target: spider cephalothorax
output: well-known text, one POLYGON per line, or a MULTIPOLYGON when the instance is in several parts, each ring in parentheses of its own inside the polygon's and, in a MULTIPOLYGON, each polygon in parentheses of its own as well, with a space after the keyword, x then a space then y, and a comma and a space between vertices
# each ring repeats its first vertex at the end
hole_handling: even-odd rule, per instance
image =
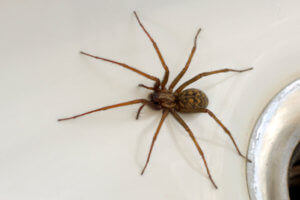
POLYGON ((138 110, 136 118, 138 119, 141 111, 144 107, 146 105, 156 110, 162 110, 162 117, 157 128, 152 141, 145 165, 141 173, 143 174, 149 162, 153 147, 162 125, 166 117, 170 114, 179 122, 188 133, 195 145, 204 162, 208 176, 216 189, 217 187, 211 176, 204 154, 195 137, 192 131, 184 121, 178 114, 178 112, 183 113, 207 113, 219 124, 230 138, 233 143, 238 154, 244 158, 249 162, 252 162, 243 155, 242 155, 230 132, 214 114, 213 112, 207 109, 208 103, 208 98, 203 91, 196 89, 185 89, 187 86, 203 77, 218 73, 231 72, 243 72, 253 69, 251 68, 241 70, 227 69, 227 68, 209 72, 206 72, 198 74, 178 87, 175 91, 173 91, 176 85, 188 69, 196 49, 196 41, 201 29, 198 30, 194 39, 194 45, 187 62, 185 66, 172 82, 168 88, 166 87, 169 76, 169 70, 163 58, 157 45, 146 29, 144 27, 135 11, 134 14, 139 24, 152 43, 156 52, 165 71, 162 81, 156 77, 143 72, 126 64, 82 52, 80 52, 81 54, 105 61, 121 66, 137 73, 155 82, 153 87, 149 87, 139 83, 139 87, 143 87, 152 91, 149 99, 138 99, 109 106, 104 107, 74 116, 57 120, 60 121, 72 119, 95 112, 128 105, 137 104, 142 104, 138 110))
POLYGON ((150 98, 152 103, 160 106, 160 109, 171 109, 175 108, 176 104, 177 97, 171 92, 167 90, 162 90, 160 91, 156 91, 150 94, 150 98))

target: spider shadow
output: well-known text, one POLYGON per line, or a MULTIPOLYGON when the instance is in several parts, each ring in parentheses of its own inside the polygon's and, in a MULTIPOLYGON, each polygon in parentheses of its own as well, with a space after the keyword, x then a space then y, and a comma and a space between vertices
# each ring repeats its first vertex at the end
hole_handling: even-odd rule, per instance
MULTIPOLYGON (((148 125, 144 127, 143 128, 137 139, 136 144, 135 156, 135 160, 141 170, 145 163, 148 153, 150 145, 152 141, 152 137, 154 134, 158 125, 159 121, 161 117, 161 112, 158 112, 149 108, 145 107, 145 112, 142 111, 139 118, 139 122, 144 124, 147 120, 148 125), (151 123, 148 123, 149 119, 151 119, 151 123)), ((159 141, 159 136, 158 139, 159 141)))
MULTIPOLYGON (((203 163, 201 156, 194 149, 194 153, 191 153, 190 147, 187 149, 186 143, 181 142, 183 137, 189 137, 184 128, 179 125, 176 120, 172 119, 172 116, 168 116, 168 118, 173 120, 166 120, 165 123, 168 128, 168 132, 170 132, 170 136, 174 142, 176 147, 181 155, 191 168, 206 177, 207 175, 203 163), (178 131, 186 133, 187 134, 179 134, 178 131), (195 153, 198 155, 196 157, 195 153), (197 157, 198 159, 194 158, 197 157)), ((148 154, 149 149, 152 139, 152 137, 157 127, 161 114, 162 113, 149 109, 147 109, 145 116, 143 115, 142 117, 144 120, 149 119, 153 120, 145 127, 143 129, 137 140, 136 150, 135 157, 136 163, 138 163, 140 170, 141 170, 145 163, 146 158, 148 154)), ((201 141, 212 144, 219 147, 229 149, 231 148, 223 143, 211 139, 207 139, 203 137, 199 137, 195 132, 195 136, 198 142, 201 141)), ((189 118, 196 120, 198 114, 189 114, 189 118)), ((195 149, 194 143, 190 143, 194 147, 191 147, 195 149)), ((154 149, 160 147, 155 145, 154 145, 154 149)), ((205 149, 203 149, 203 150, 205 154, 205 149)))
MULTIPOLYGON (((173 121, 167 121, 167 124, 170 131, 170 136, 174 142, 176 147, 181 155, 191 168, 206 177, 207 177, 206 169, 205 169, 202 157, 199 155, 193 142, 188 143, 190 144, 188 148, 187 147, 187 143, 185 142, 181 142, 183 137, 190 139, 189 135, 188 134, 183 127, 176 123, 173 123, 177 121, 175 120, 171 120, 173 121), (183 132, 185 133, 185 135, 181 134, 183 132), (180 131, 181 133, 177 133, 180 131)), ((225 144, 220 142, 223 140, 217 141, 212 139, 208 139, 200 136, 195 131, 194 132, 192 127, 190 127, 193 132, 195 135, 196 139, 203 151, 208 162, 208 165, 211 166, 210 162, 209 162, 211 155, 209 158, 205 152, 209 150, 208 149, 204 149, 202 144, 201 146, 201 142, 210 144, 210 146, 217 146, 226 149, 231 149, 225 144)), ((194 118, 195 121, 196 117, 200 113, 196 114, 189 114, 189 118, 194 118)), ((183 119, 187 122, 189 120, 183 119)), ((183 114, 183 118, 185 118, 183 114)))

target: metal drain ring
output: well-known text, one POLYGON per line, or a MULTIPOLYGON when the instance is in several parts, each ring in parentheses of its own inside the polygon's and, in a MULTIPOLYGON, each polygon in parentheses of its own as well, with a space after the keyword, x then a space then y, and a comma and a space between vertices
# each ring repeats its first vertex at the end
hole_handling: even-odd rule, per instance
POLYGON ((247 174, 249 194, 252 200, 289 200, 288 183, 287 184, 289 163, 295 147, 296 147, 299 142, 300 138, 300 79, 298 79, 291 83, 275 96, 262 113, 256 125, 249 144, 248 156, 252 161, 252 163, 247 164, 247 174))

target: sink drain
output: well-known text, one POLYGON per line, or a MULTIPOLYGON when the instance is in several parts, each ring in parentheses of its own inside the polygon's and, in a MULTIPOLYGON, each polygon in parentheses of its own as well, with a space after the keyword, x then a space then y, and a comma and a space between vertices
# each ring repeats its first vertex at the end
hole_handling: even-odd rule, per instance
POLYGON ((295 188, 299 188, 299 152, 300 130, 300 78, 286 87, 273 98, 261 115, 254 129, 249 145, 248 156, 252 161, 252 163, 247 164, 247 173, 248 187, 251 200, 293 200, 295 188), (290 199, 289 191, 291 191, 291 197, 290 199))
POLYGON ((290 197, 291 200, 295 200, 300 199, 300 192, 299 194, 300 186, 300 143, 298 143, 298 144, 294 151, 292 158, 290 162, 288 178, 289 193, 290 197))

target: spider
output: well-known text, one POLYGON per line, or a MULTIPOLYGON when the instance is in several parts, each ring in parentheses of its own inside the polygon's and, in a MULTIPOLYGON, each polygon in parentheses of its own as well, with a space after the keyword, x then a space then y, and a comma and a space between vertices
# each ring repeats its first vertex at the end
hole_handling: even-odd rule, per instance
POLYGON ((203 77, 219 73, 232 72, 245 72, 253 69, 254 68, 249 68, 242 70, 229 69, 227 68, 198 74, 181 85, 175 90, 174 89, 176 85, 183 76, 189 67, 196 49, 197 43, 197 38, 201 30, 199 27, 194 38, 194 44, 185 66, 167 88, 167 86, 169 75, 169 70, 159 49, 157 44, 150 35, 141 22, 135 10, 134 13, 138 23, 153 45, 155 50, 164 69, 164 75, 162 81, 158 78, 137 69, 126 64, 105 58, 92 55, 81 51, 81 54, 115 64, 130 70, 155 82, 152 88, 143 84, 137 85, 152 91, 148 99, 137 99, 96 109, 77 115, 71 117, 58 119, 58 121, 61 121, 73 119, 96 112, 129 105, 137 104, 141 104, 136 115, 136 119, 139 119, 140 113, 144 106, 148 106, 155 110, 162 111, 162 115, 159 123, 152 140, 146 162, 140 174, 143 175, 149 162, 154 145, 160 130, 167 116, 171 114, 187 132, 195 145, 199 153, 203 160, 207 173, 212 184, 217 190, 217 187, 211 175, 205 156, 192 131, 178 113, 206 113, 216 121, 230 138, 238 154, 249 162, 251 162, 248 158, 241 153, 231 133, 215 115, 212 111, 207 108, 208 104, 208 99, 204 92, 200 90, 191 88, 192 89, 184 89, 188 86, 203 77))

